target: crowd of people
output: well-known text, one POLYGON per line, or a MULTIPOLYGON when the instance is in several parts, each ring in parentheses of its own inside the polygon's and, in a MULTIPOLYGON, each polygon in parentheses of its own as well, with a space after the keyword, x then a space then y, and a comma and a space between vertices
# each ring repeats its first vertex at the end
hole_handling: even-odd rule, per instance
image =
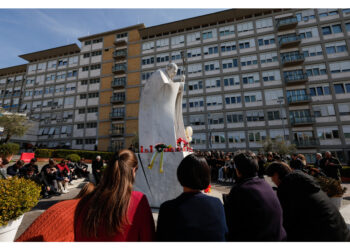
POLYGON ((288 165, 276 154, 256 155, 250 151, 239 151, 221 158, 230 163, 233 173, 233 184, 230 193, 223 195, 223 203, 217 198, 206 195, 202 192, 210 183, 213 171, 208 162, 213 159, 199 154, 191 154, 185 157, 177 168, 177 178, 183 189, 183 193, 176 198, 163 203, 160 207, 156 228, 147 198, 143 193, 132 190, 138 166, 137 156, 131 150, 122 150, 118 152, 100 177, 98 184, 85 189, 80 196, 75 199, 61 202, 51 207, 45 212, 21 235, 17 241, 350 241, 350 232, 342 216, 315 180, 314 175, 321 174, 330 175, 334 173, 328 169, 339 168, 338 162, 327 153, 324 159, 318 158, 319 166, 307 167, 301 155, 293 155, 288 165), (268 175, 277 187, 275 191, 260 175, 268 175), (63 235, 60 228, 54 228, 58 220, 66 226, 63 235), (54 213, 56 218, 48 222, 47 216, 54 213), (303 167, 295 167, 301 161, 303 167))
POLYGON ((68 187, 72 181, 81 178, 88 178, 89 173, 88 166, 85 162, 85 158, 81 158, 79 162, 72 162, 66 159, 61 160, 58 164, 52 159, 49 159, 48 163, 43 166, 40 171, 35 158, 32 158, 28 164, 25 164, 23 160, 17 160, 12 166, 7 166, 9 162, 4 162, 0 157, 0 179, 4 179, 11 178, 16 176, 19 178, 24 178, 32 180, 38 184, 42 187, 41 196, 44 198, 49 198, 53 196, 58 196, 69 192, 68 187))

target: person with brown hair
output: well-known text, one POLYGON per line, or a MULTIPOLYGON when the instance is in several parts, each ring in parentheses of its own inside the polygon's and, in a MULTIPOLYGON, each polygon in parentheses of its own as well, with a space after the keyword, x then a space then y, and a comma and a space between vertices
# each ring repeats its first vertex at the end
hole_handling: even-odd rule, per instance
POLYGON ((107 167, 99 183, 93 191, 81 199, 78 204, 75 213, 74 227, 75 237, 75 241, 153 241, 155 237, 155 227, 150 207, 146 196, 140 192, 132 191, 138 164, 137 158, 133 152, 125 149, 120 151, 113 164, 107 167))
POLYGON ((75 198, 76 199, 80 199, 91 193, 95 188, 95 185, 91 182, 89 182, 85 184, 84 187, 83 187, 75 198))

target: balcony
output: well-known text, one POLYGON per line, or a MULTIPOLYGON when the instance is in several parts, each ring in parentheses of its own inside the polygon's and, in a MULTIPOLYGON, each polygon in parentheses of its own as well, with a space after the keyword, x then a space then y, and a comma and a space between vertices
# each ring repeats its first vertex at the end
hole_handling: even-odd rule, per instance
POLYGON ((296 126, 311 125, 315 123, 315 118, 310 116, 311 117, 291 117, 290 120, 292 126, 296 126))
POLYGON ((112 67, 112 72, 116 74, 125 74, 127 69, 126 65, 122 64, 117 64, 112 67))
POLYGON ((109 132, 110 135, 113 136, 123 136, 124 134, 124 129, 111 129, 109 132))
POLYGON ((301 39, 299 35, 291 35, 293 36, 281 37, 279 40, 279 44, 280 48, 288 48, 300 45, 301 39))
POLYGON ((290 85, 293 84, 304 83, 308 81, 308 77, 306 73, 302 74, 289 75, 285 76, 284 79, 285 83, 290 85))
POLYGON ((125 102, 125 95, 120 95, 116 96, 112 96, 110 99, 110 102, 113 104, 120 104, 125 102))
POLYGON ((117 79, 114 79, 111 83, 111 87, 114 88, 125 88, 126 83, 127 82, 123 81, 117 79))
POLYGON ((123 37, 125 38, 117 38, 114 42, 115 45, 118 46, 122 46, 127 45, 127 41, 128 41, 127 37, 123 37))
POLYGON ((117 50, 113 52, 113 57, 117 60, 121 60, 126 58, 127 57, 127 53, 126 50, 117 50))
POLYGON ((110 119, 116 120, 120 119, 124 119, 125 115, 125 113, 123 112, 111 112, 110 115, 110 119))
POLYGON ((296 17, 288 17, 290 18, 281 19, 277 20, 276 27, 278 31, 286 30, 288 29, 292 29, 296 27, 298 23, 298 21, 296 17))
POLYGON ((318 147, 320 144, 320 142, 318 138, 307 138, 309 139, 304 139, 296 141, 297 140, 293 141, 293 144, 295 144, 297 148, 311 148, 318 147))
POLYGON ((288 102, 288 104, 303 104, 311 102, 311 100, 312 100, 310 95, 298 95, 294 96, 289 96, 287 100, 288 102))
POLYGON ((287 56, 283 56, 281 61, 282 61, 283 66, 292 66, 297 65, 303 62, 304 62, 305 59, 303 54, 292 54, 294 55, 287 56))

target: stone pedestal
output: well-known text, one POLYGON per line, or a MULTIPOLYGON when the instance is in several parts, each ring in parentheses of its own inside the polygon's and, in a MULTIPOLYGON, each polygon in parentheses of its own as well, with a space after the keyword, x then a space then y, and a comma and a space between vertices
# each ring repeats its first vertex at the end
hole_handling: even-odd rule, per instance
POLYGON ((143 193, 146 195, 151 207, 154 208, 159 208, 161 204, 165 201, 175 198, 181 194, 183 190, 177 179, 177 173, 176 175, 177 168, 182 160, 190 153, 188 152, 164 152, 163 163, 163 168, 164 172, 160 173, 159 168, 160 159, 161 154, 159 152, 152 168, 153 169, 149 169, 148 166, 151 161, 153 153, 143 153, 137 154, 138 160, 139 161, 138 166, 139 168, 136 174, 136 179, 134 185, 134 189, 143 193))

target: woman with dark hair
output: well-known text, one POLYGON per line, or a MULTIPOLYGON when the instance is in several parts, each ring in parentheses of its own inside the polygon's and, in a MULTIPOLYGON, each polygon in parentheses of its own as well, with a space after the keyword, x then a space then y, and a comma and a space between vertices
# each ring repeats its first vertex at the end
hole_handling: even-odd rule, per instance
POLYGON ((227 231, 223 206, 219 199, 205 195, 200 191, 207 188, 210 182, 210 169, 204 157, 200 157, 192 154, 184 158, 177 169, 177 177, 183 189, 184 192, 174 200, 167 201, 162 204, 159 211, 157 230, 157 241, 225 241, 225 235, 227 231))
POLYGON ((75 223, 74 227, 75 235, 75 241, 153 241, 155 234, 154 223, 150 207, 148 202, 146 196, 139 192, 132 190, 138 163, 137 159, 134 153, 129 150, 121 150, 118 155, 114 163, 106 168, 99 183, 91 193, 83 197, 78 204, 75 214, 75 223))

